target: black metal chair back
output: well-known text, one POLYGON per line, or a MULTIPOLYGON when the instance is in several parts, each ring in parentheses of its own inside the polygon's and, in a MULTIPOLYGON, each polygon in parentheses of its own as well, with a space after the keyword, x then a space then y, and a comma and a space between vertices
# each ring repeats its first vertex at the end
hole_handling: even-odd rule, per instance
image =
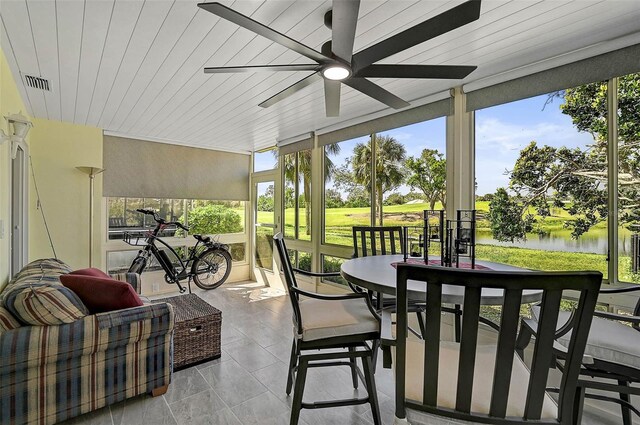
POLYGON ((574 401, 580 366, 603 274, 596 272, 501 272, 454 269, 405 264, 399 264, 397 270, 396 416, 404 419, 406 407, 433 414, 486 423, 505 423, 514 363, 514 354, 523 290, 542 290, 540 329, 537 337, 527 385, 526 400, 523 418, 508 417, 508 423, 550 423, 540 419, 545 398, 549 367, 552 361, 554 339, 563 290, 575 291, 580 297, 573 316, 574 324, 559 392, 557 424, 569 424, 574 414, 574 401), (504 289, 500 327, 495 354, 495 363, 490 402, 490 412, 481 414, 471 411, 473 385, 476 361, 481 292, 485 288, 504 289), (459 348, 458 371, 454 410, 438 406, 438 389, 441 321, 443 285, 464 286, 464 298, 462 332, 459 348), (426 325, 424 347, 424 373, 422 402, 405 399, 407 324, 407 280, 423 282, 426 286, 426 325))
POLYGON ((381 226, 377 227, 367 226, 353 226, 353 239, 354 251, 353 258, 379 255, 394 254, 402 254, 405 248, 404 244, 402 227, 398 226, 381 226))
POLYGON ((283 235, 279 233, 275 235, 273 239, 281 261, 289 298, 293 309, 293 317, 298 334, 302 334, 302 323, 299 302, 299 296, 296 291, 290 290, 293 288, 298 288, 295 276, 285 243, 283 235))

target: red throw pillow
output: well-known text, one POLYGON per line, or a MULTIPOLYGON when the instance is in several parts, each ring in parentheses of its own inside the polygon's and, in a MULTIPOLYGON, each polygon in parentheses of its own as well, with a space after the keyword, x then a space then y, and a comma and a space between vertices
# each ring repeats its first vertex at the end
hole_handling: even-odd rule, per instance
POLYGON ((108 278, 112 277, 110 276, 101 270, 96 268, 85 268, 87 269, 82 269, 73 271, 68 274, 75 275, 91 276, 98 277, 108 278))
POLYGON ((130 284, 110 278, 99 277, 87 275, 75 274, 67 274, 60 277, 62 284, 73 291, 81 300, 92 314, 135 307, 144 305, 142 301, 134 289, 130 284))

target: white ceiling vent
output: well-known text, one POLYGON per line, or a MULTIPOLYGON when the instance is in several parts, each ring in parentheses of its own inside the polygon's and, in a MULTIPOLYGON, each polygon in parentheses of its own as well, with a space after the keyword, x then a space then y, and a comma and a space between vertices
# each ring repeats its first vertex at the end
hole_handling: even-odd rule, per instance
POLYGON ((49 80, 39 77, 32 76, 28 75, 24 75, 25 82, 28 86, 34 88, 42 90, 50 91, 49 80))

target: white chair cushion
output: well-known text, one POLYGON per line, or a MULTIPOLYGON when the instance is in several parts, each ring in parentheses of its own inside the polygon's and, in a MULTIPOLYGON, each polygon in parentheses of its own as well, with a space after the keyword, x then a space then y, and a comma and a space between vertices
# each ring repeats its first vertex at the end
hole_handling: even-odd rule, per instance
MULTIPOLYGON (((472 396, 471 413, 488 414, 490 409, 491 396, 496 355, 496 345, 477 345, 472 396)), ((459 352, 460 344, 452 342, 441 342, 440 347, 438 387, 438 407, 455 409, 458 370, 459 352)), ((405 398, 422 403, 424 372, 424 342, 411 339, 407 340, 406 391, 405 398)), ((515 353, 507 409, 507 416, 522 418, 524 414, 529 378, 529 369, 515 353)), ((555 402, 549 395, 545 393, 541 419, 556 419, 558 410, 555 402)), ((395 349, 393 354, 395 359, 395 349)))
MULTIPOLYGON (((620 322, 597 317, 594 316, 585 349, 585 354, 594 358, 634 368, 640 369, 640 332, 631 327, 620 322)), ((558 329, 570 319, 570 312, 560 312, 558 320, 558 329)), ((571 333, 571 331, 557 340, 566 348, 569 344, 571 333)), ((540 312, 540 308, 537 305, 532 308, 533 319, 538 320, 540 312)))
POLYGON ((380 331, 379 323, 369 309, 363 298, 343 300, 330 300, 306 299, 300 302, 300 307, 303 331, 302 340, 310 341, 333 337, 360 334, 380 331))

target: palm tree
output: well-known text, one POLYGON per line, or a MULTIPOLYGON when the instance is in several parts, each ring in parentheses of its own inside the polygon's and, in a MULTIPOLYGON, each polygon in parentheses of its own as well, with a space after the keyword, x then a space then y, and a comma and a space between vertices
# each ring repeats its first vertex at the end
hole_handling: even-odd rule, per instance
MULTIPOLYGON (((298 151, 298 169, 297 178, 303 183, 303 193, 305 204, 305 210, 306 226, 305 233, 310 236, 311 224, 311 182, 312 154, 311 150, 298 151)), ((330 179, 335 169, 335 165, 329 156, 337 155, 341 150, 337 143, 325 145, 324 170, 324 177, 325 183, 330 179)), ((282 166, 284 170, 285 178, 290 181, 295 182, 296 177, 295 154, 291 154, 282 156, 282 166)))
POLYGON ((392 137, 388 136, 380 136, 377 134, 371 134, 370 139, 366 144, 362 143, 357 144, 354 149, 354 154, 351 161, 355 180, 366 188, 369 193, 371 192, 371 164, 372 144, 376 145, 376 161, 375 165, 376 177, 376 189, 377 199, 375 200, 379 217, 379 225, 383 226, 383 197, 384 193, 393 190, 402 184, 404 180, 404 171, 402 165, 405 159, 406 153, 405 147, 392 137))

